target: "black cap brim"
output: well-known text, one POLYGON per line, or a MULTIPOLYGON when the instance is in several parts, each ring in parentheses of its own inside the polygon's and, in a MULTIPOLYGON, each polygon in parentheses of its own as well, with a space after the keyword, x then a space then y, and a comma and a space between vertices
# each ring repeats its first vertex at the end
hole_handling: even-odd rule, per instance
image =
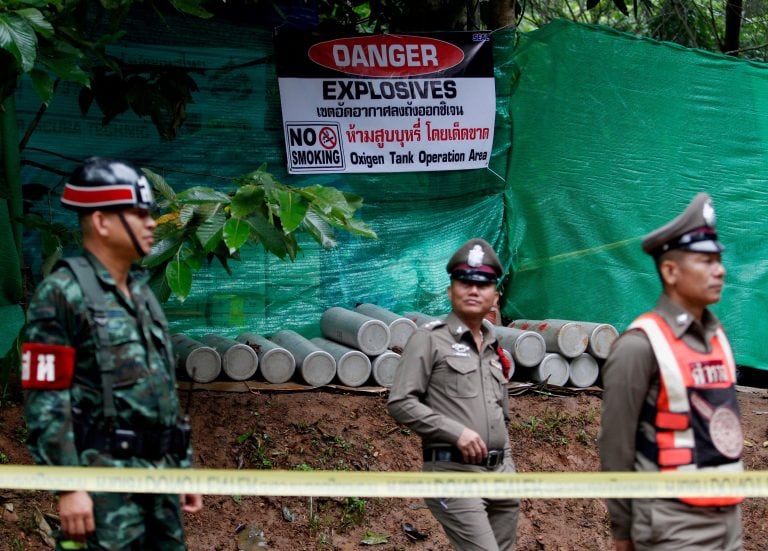
POLYGON ((494 275, 484 271, 468 270, 454 270, 449 277, 453 280, 457 280, 481 283, 495 283, 499 280, 494 275))
POLYGON ((701 241, 695 242, 680 248, 680 250, 685 250, 693 252, 708 253, 719 253, 725 250, 725 247, 717 240, 705 240, 701 241))

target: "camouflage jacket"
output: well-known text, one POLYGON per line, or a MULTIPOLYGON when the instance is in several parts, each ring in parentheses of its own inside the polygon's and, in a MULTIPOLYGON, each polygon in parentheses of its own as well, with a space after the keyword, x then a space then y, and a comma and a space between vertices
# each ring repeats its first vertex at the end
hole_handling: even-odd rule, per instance
MULTIPOLYGON (((61 390, 26 390, 25 395, 25 414, 28 432, 27 446, 38 464, 71 466, 102 464, 118 464, 122 466, 147 466, 150 462, 136 457, 121 461, 105 459, 95 449, 76 450, 73 423, 87 423, 105 429, 101 376, 96 354, 97 338, 92 332, 82 289, 70 269, 64 266, 56 270, 39 285, 30 303, 27 315, 26 342, 68 346, 76 349, 74 375, 70 388, 61 390)), ((152 291, 147 284, 147 276, 142 270, 131 270, 128 281, 132 296, 129 300, 119 292, 111 275, 95 257, 86 251, 84 255, 93 267, 104 294, 109 335, 115 360, 113 393, 116 412, 116 426, 121 429, 146 430, 171 427, 176 424, 179 411, 171 342, 166 319, 161 313, 152 313, 146 303, 152 291)))

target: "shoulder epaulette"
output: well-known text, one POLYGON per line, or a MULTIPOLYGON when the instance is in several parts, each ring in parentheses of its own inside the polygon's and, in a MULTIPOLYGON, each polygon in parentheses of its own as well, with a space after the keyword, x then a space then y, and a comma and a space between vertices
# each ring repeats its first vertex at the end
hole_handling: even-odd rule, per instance
POLYGON ((423 329, 432 330, 438 327, 445 325, 445 322, 442 320, 433 320, 421 326, 423 329))

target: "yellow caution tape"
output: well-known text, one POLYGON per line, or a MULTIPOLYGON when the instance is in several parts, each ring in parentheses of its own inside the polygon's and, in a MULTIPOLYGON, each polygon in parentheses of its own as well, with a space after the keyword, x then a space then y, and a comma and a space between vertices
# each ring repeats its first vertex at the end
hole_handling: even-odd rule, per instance
POLYGON ((140 493, 196 493, 214 495, 308 496, 413 497, 623 498, 740 496, 749 497, 768 497, 768 471, 750 471, 735 473, 696 472, 648 473, 614 472, 506 473, 502 474, 476 473, 374 472, 186 469, 119 469, 100 467, 56 467, 0 465, 0 488, 23 490, 77 490, 140 493))

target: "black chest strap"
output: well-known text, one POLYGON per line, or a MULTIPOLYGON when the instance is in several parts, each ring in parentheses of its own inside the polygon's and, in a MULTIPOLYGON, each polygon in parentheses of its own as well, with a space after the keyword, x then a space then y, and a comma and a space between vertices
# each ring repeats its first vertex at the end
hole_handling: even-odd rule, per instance
POLYGON ((113 424, 117 413, 114 402, 113 391, 115 363, 108 331, 108 314, 103 289, 96 276, 95 271, 90 263, 86 258, 81 256, 63 259, 59 261, 71 270, 78 282, 82 290, 87 308, 87 317, 96 341, 96 360, 100 370, 103 402, 103 412, 108 428, 113 424))

